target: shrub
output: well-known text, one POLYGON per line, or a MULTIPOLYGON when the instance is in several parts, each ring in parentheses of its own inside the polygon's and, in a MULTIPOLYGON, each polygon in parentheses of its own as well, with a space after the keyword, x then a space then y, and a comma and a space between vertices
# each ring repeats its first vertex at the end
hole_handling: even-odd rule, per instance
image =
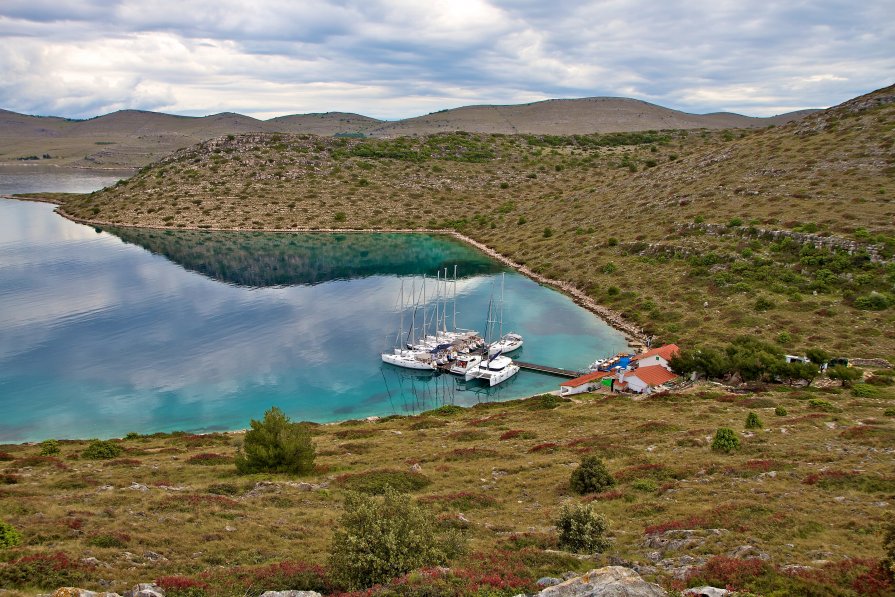
POLYGON ((825 400, 819 399, 808 399, 808 405, 811 409, 816 410, 827 412, 840 412, 840 409, 830 402, 825 400))
POLYGON ((556 524, 559 535, 559 542, 561 546, 577 553, 599 553, 608 548, 610 542, 603 536, 609 529, 604 517, 595 512, 590 504, 578 504, 573 507, 564 504, 556 524))
POLYGON ((818 348, 811 348, 806 351, 806 357, 813 363, 818 365, 822 365, 830 360, 831 356, 830 354, 823 350, 818 348))
POLYGON ((13 547, 17 545, 21 542, 21 535, 13 526, 1 520, 0 521, 0 549, 3 549, 13 547))
POLYGON ((104 441, 94 441, 82 452, 81 457, 91 459, 112 459, 117 457, 123 452, 123 448, 115 443, 102 440, 104 441))
POLYGON ((836 366, 828 368, 827 375, 830 379, 839 380, 843 386, 849 386, 853 382, 863 377, 863 373, 861 369, 839 365, 836 366))
POLYGON ((16 459, 13 455, 7 452, 0 452, 0 462, 5 462, 12 461, 16 459))
POLYGON ((631 486, 634 490, 650 493, 657 491, 658 485, 654 480, 645 478, 643 478, 634 480, 631 484, 631 486))
POLYGON ((763 424, 756 412, 749 412, 746 418, 745 425, 745 429, 759 429, 763 428, 763 424))
POLYGON ((213 453, 202 453, 191 456, 187 461, 188 464, 197 465, 206 465, 208 466, 224 464, 228 464, 232 462, 232 458, 230 456, 213 453))
POLYGON ((167 576, 155 579, 155 584, 163 589, 166 597, 205 597, 208 587, 207 583, 182 576, 167 576))
POLYGON ((879 392, 876 387, 870 384, 864 383, 858 383, 853 386, 851 390, 853 395, 857 397, 868 398, 877 396, 879 392))
POLYGON ((601 492, 615 485, 615 480, 606 468, 601 459, 595 456, 590 456, 585 458, 577 468, 572 472, 570 480, 570 488, 578 494, 595 493, 601 492))
POLYGON ((542 394, 530 398, 525 401, 526 407, 530 410, 548 410, 555 409, 563 403, 570 402, 570 399, 557 396, 553 394, 542 394))
POLYGON ((125 547, 130 539, 130 537, 126 535, 118 533, 111 534, 101 534, 90 537, 87 542, 89 545, 102 548, 121 548, 125 547))
POLYGON ((311 472, 314 466, 315 449, 306 426, 291 422, 287 416, 276 406, 266 412, 263 421, 251 420, 251 428, 245 435, 242 447, 236 457, 236 469, 241 473, 269 472, 303 474, 311 472))
POLYGON ((774 302, 769 299, 765 297, 759 297, 754 304, 754 310, 761 312, 770 310, 774 308, 775 306, 774 302))
POLYGON ((50 439, 44 441, 39 444, 41 456, 50 456, 55 455, 60 453, 59 442, 54 439, 50 439))
POLYGON ((774 411, 776 416, 787 416, 788 412, 785 408, 781 406, 777 406, 774 411))
POLYGON ((350 493, 346 496, 345 508, 333 537, 330 555, 330 567, 333 580, 349 589, 358 589, 385 582, 409 571, 426 566, 442 565, 462 552, 462 544, 458 534, 439 535, 434 517, 428 511, 405 495, 389 488, 381 499, 350 493))
POLYGON ((891 408, 884 410, 883 415, 886 416, 891 417, 895 417, 895 409, 891 408))
POLYGON ((722 427, 717 430, 712 443, 712 450, 720 452, 729 453, 738 450, 740 446, 740 442, 734 431, 729 428, 722 427))
POLYGON ((447 404, 432 410, 420 414, 424 415, 447 416, 452 416, 458 414, 463 413, 465 409, 460 406, 451 404, 447 404))
POLYGON ((890 517, 885 527, 883 545, 885 553, 885 557, 884 564, 891 577, 895 578, 895 517, 890 517))
POLYGON ((22 557, 0 567, 0 586, 6 589, 21 588, 40 588, 53 589, 63 586, 78 586, 86 577, 83 566, 60 551, 53 554, 35 554, 22 557))
POLYGON ((877 292, 872 292, 871 294, 859 297, 855 299, 854 306, 859 309, 866 310, 884 310, 891 306, 892 302, 887 296, 877 292))
POLYGON ((356 474, 344 475, 337 479, 337 483, 346 489, 357 492, 374 495, 383 495, 389 489, 399 492, 408 492, 422 489, 431 483, 430 479, 421 473, 386 469, 380 469, 356 474))

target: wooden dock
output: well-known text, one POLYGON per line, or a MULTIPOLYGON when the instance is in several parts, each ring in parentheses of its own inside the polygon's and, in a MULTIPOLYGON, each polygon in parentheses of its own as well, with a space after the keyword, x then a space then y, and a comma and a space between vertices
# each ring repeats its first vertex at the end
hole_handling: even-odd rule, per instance
MULTIPOLYGON (((520 361, 514 359, 513 363, 517 365, 522 369, 571 379, 579 377, 582 373, 575 371, 520 361)), ((448 363, 449 364, 437 365, 438 370, 448 374, 452 364, 448 363)))
POLYGON ((514 364, 518 365, 521 369, 533 371, 566 378, 576 378, 580 376, 580 372, 543 365, 514 360, 514 364))

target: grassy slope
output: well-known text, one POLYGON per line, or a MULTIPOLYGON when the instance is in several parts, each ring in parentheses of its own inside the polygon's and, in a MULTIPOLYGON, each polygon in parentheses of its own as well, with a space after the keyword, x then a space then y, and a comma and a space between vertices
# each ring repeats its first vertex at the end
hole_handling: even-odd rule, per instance
POLYGON ((895 89, 890 87, 783 127, 758 131, 666 132, 650 135, 613 135, 578 138, 452 134, 392 140, 364 141, 297 135, 251 135, 221 138, 174 154, 111 190, 64 202, 63 211, 81 219, 107 223, 177 227, 262 229, 345 228, 454 228, 546 276, 575 286, 667 341, 696 345, 746 333, 780 341, 791 352, 817 345, 846 356, 895 357, 895 308, 874 311, 854 308, 855 300, 875 292, 892 294, 895 272, 891 264, 833 255, 754 236, 756 230, 809 232, 858 242, 858 249, 874 248, 890 260, 894 247, 895 89), (705 224, 720 224, 724 234, 707 233, 705 224))
MULTIPOLYGON (((325 564, 331 529, 339 514, 343 489, 338 477, 385 468, 407 471, 417 462, 432 484, 413 493, 442 515, 445 525, 465 527, 472 554, 511 550, 499 558, 510 562, 521 544, 528 543, 526 580, 571 569, 587 569, 614 556, 649 565, 645 531, 650 525, 728 529, 703 545, 666 553, 666 557, 721 555, 747 543, 770 555, 773 564, 821 565, 814 561, 882 557, 881 532, 886 502, 895 491, 890 462, 895 426, 882 412, 895 404, 895 389, 878 387, 874 398, 857 398, 842 389, 783 391, 736 397, 699 385, 680 395, 642 400, 587 395, 547 411, 540 400, 481 405, 457 414, 320 426, 314 431, 320 472, 302 481, 330 483, 328 489, 301 491, 289 477, 272 475, 237 476, 231 460, 239 435, 141 437, 120 442, 127 452, 112 462, 78 459, 87 441, 63 442, 57 459, 27 459, 40 453, 37 446, 6 446, 0 473, 8 484, 0 487, 0 517, 23 531, 24 545, 1 553, 5 561, 32 554, 61 551, 76 559, 95 556, 100 562, 78 584, 118 591, 161 576, 211 571, 213 594, 243 594, 243 589, 225 580, 236 565, 254 567, 286 559, 325 564), (556 547, 551 523, 564 502, 581 499, 569 494, 568 478, 576 463, 586 454, 599 455, 619 481, 617 489, 593 502, 610 521, 614 546, 596 562, 544 551, 556 547), (706 442, 718 426, 730 426, 742 437, 743 448, 732 456, 712 452, 706 442), (767 427, 749 436, 741 434, 748 411, 757 411, 767 427), (192 463, 196 454, 223 454, 224 463, 203 466, 192 463), (528 438, 498 439, 509 429, 530 431, 528 438), (828 401, 837 412, 825 412, 807 402, 813 398, 828 401), (788 408, 788 416, 774 416, 774 405, 788 408), (130 487, 133 482, 148 486, 144 492, 130 487), (526 535, 525 541, 512 541, 513 533, 526 535), (811 485, 811 474, 822 475, 811 485), (458 523, 460 513, 470 522, 458 523)), ((475 556, 453 563, 455 567, 471 566, 475 556)), ((53 588, 51 579, 32 588, 53 588)))

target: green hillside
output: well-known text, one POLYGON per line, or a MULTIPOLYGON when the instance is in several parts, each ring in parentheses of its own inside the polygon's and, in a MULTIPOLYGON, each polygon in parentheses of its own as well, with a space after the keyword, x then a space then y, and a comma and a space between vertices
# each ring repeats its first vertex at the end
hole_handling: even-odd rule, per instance
POLYGON ((752 130, 659 131, 568 136, 452 133, 378 140, 279 134, 228 135, 175 153, 109 190, 66 200, 61 210, 74 217, 100 223, 206 229, 441 229, 458 231, 548 278, 574 286, 661 339, 691 346, 719 342, 740 334, 753 334, 779 343, 789 352, 818 346, 846 356, 895 356, 895 201, 895 87, 888 87, 781 127, 752 130))

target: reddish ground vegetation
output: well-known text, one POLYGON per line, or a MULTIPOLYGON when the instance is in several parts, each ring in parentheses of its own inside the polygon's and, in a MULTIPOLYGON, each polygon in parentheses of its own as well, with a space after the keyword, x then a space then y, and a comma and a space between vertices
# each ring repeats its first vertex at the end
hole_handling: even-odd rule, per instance
POLYGON ((556 451, 559 447, 558 443, 552 442, 543 442, 545 443, 538 444, 530 448, 527 452, 532 453, 543 452, 550 453, 556 451))
POLYGON ((512 439, 516 438, 525 433, 525 430, 519 429, 511 430, 505 432, 499 436, 499 440, 503 441, 512 439))
POLYGON ((591 494, 585 497, 585 501, 609 501, 622 498, 624 497, 624 492, 619 489, 613 489, 615 490, 610 490, 599 493, 591 494))
POLYGON ((230 456, 213 453, 201 453, 192 456, 186 460, 189 464, 204 465, 210 465, 229 464, 233 462, 233 458, 230 456))

